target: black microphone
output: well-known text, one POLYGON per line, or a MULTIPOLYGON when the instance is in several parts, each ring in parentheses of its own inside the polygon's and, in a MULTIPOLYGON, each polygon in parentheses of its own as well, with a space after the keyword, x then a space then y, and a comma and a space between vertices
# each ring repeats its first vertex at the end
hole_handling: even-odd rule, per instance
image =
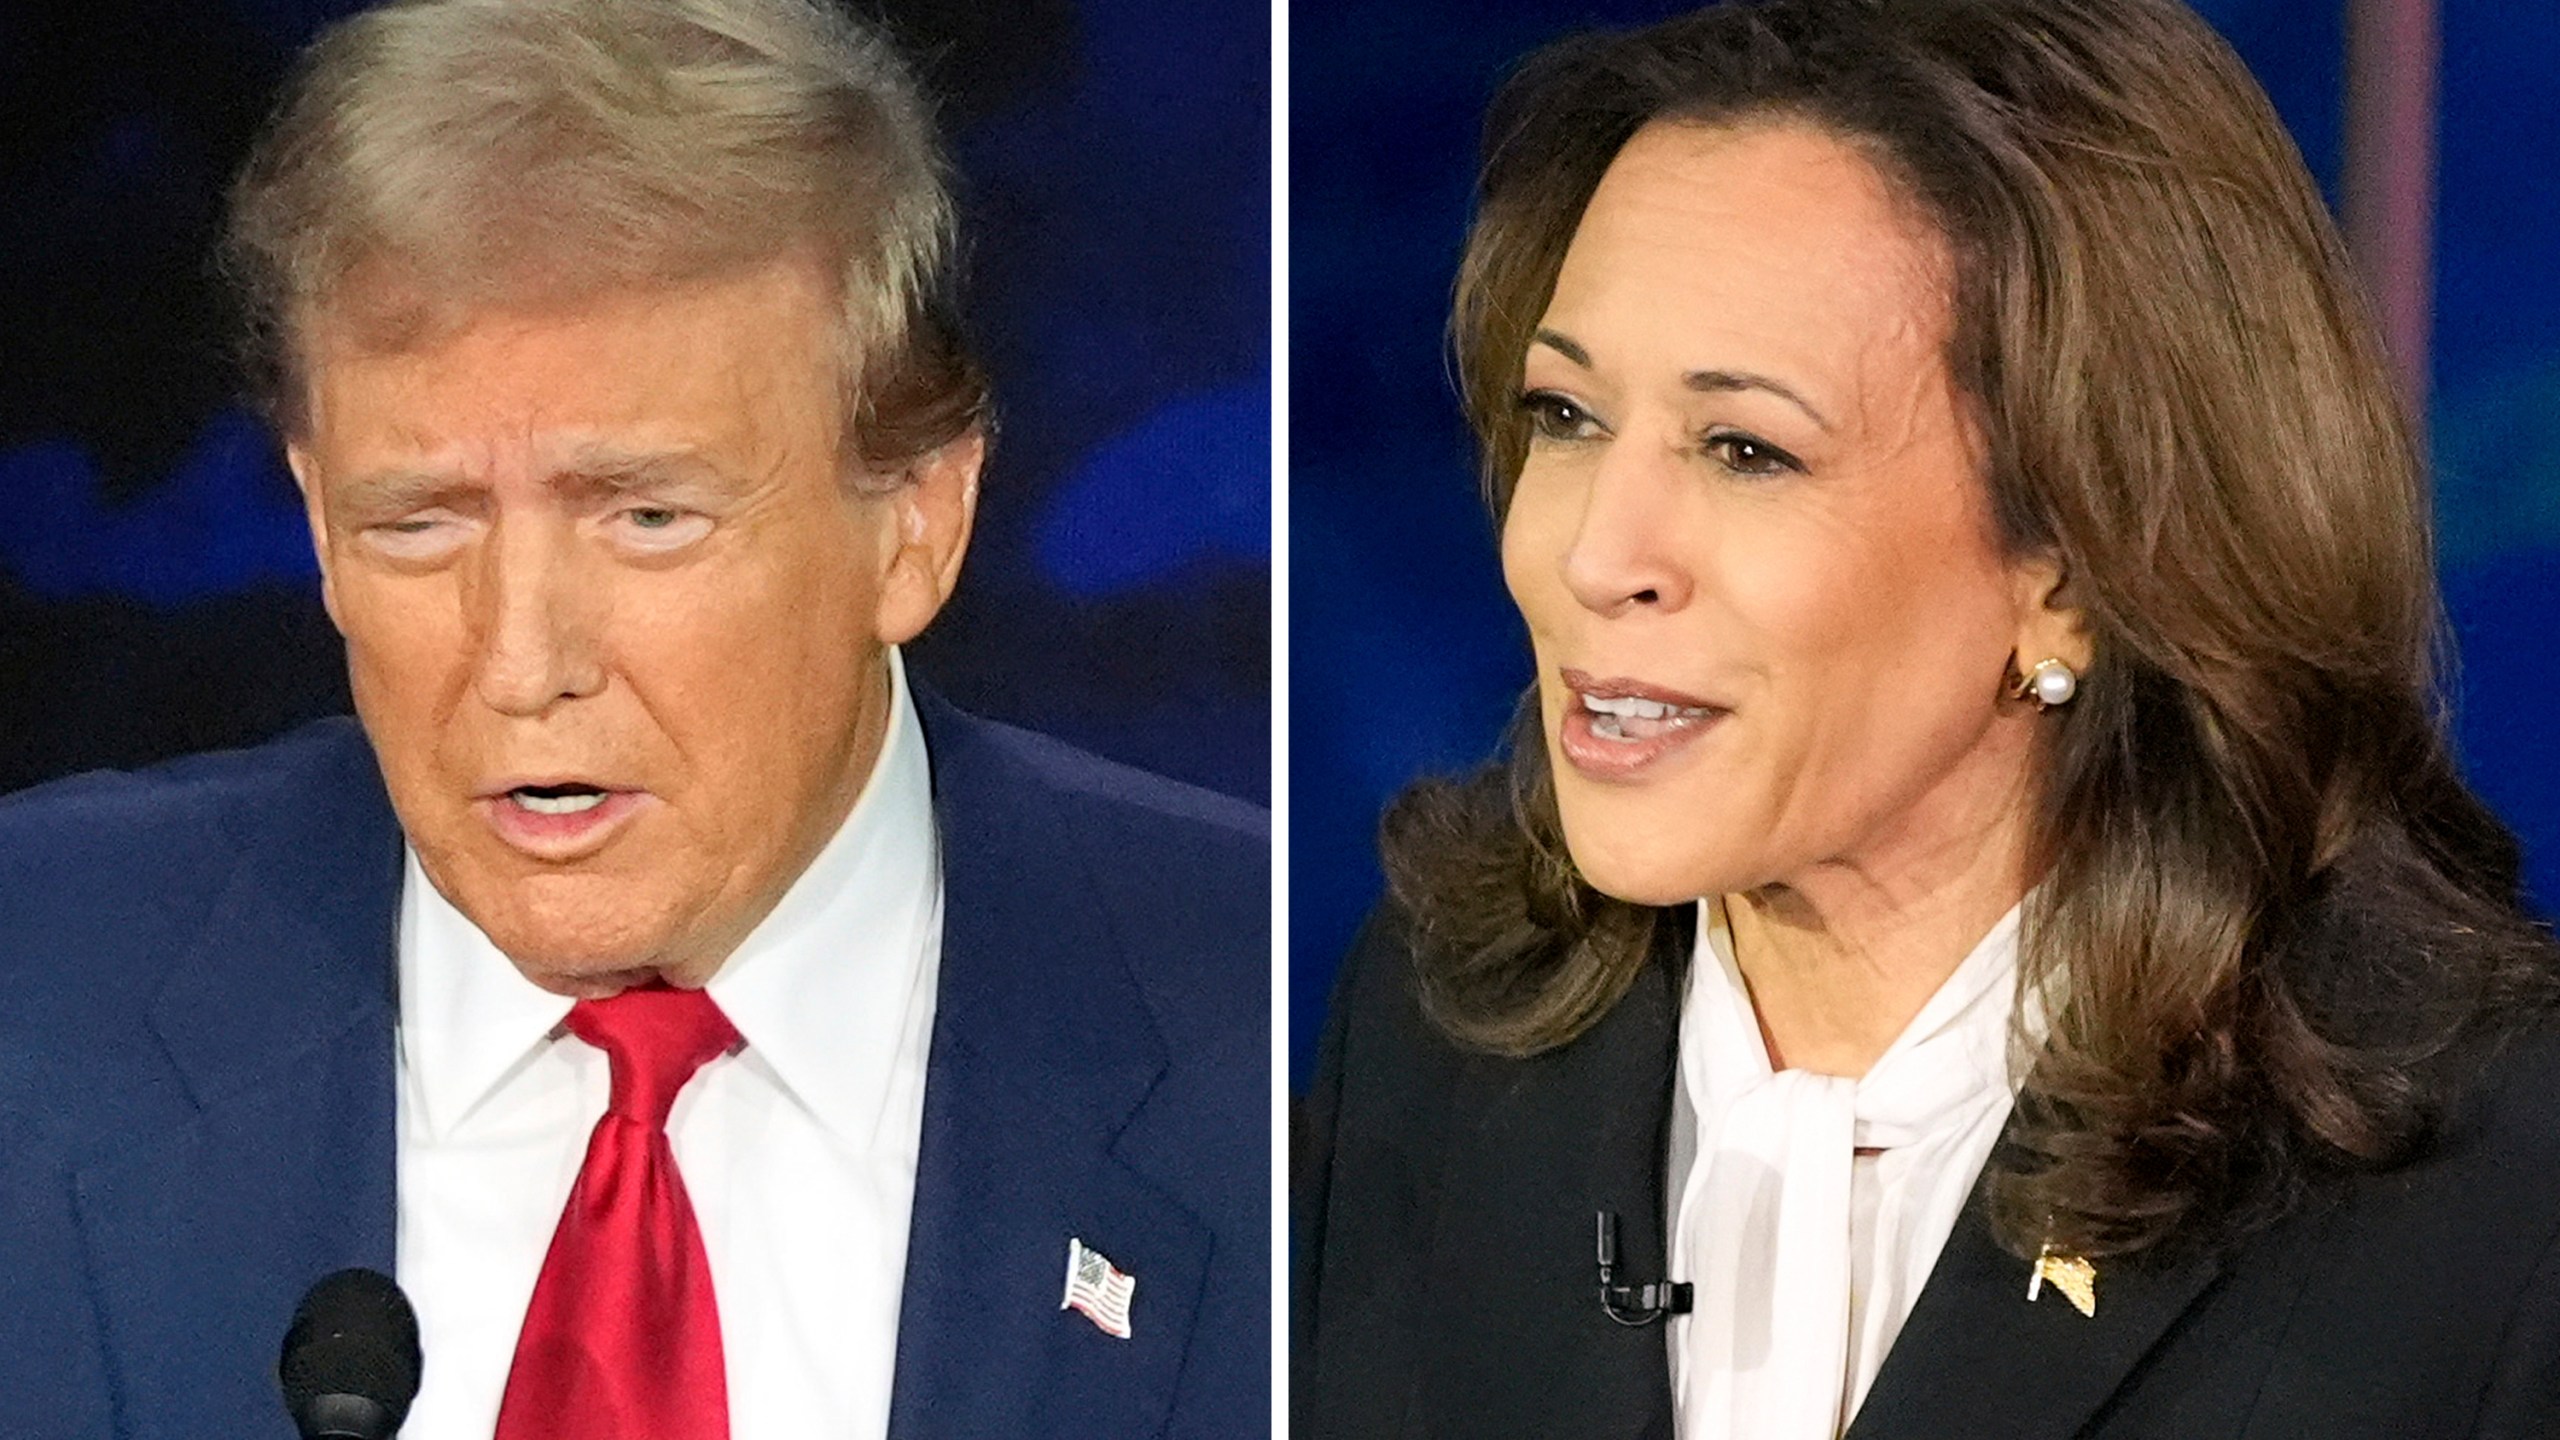
POLYGON ((1609 1210, 1597 1211, 1597 1258, 1601 1306, 1612 1320, 1624 1326, 1642 1327, 1670 1315, 1689 1313, 1693 1303, 1693 1285, 1685 1282, 1658 1282, 1634 1286, 1614 1284, 1617 1246, 1617 1216, 1609 1210))
POLYGON ((312 1285, 300 1302, 284 1340, 278 1372, 284 1403, 304 1440, 393 1440, 419 1389, 422 1361, 416 1318, 411 1305, 393 1280, 377 1271, 357 1268, 334 1272, 312 1285))

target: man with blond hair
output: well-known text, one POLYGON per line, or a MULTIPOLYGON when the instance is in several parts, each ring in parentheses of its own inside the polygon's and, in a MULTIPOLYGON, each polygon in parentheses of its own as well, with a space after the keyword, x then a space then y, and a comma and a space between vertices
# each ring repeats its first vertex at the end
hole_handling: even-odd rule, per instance
POLYGON ((256 750, 29 791, 0 815, 0 1432, 16 1438, 281 1434, 276 1348, 306 1287, 346 1266, 391 1273, 414 1307, 424 1360, 410 1439, 1255 1435, 1267 1419, 1267 835, 1259 812, 958 713, 908 681, 899 655, 956 585, 988 439, 988 395, 950 313, 952 218, 939 150, 913 78, 881 38, 809 0, 405 0, 345 21, 316 44, 236 185, 225 260, 248 305, 254 378, 301 490, 359 711, 256 750))

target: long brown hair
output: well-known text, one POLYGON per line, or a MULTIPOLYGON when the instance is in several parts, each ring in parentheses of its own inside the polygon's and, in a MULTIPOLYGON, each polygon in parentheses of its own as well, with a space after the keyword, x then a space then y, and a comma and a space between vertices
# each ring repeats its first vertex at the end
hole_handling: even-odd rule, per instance
MULTIPOLYGON (((2334 226, 2272 108, 2229 47, 2175 0, 1770 0, 1721 6, 1630 33, 1578 37, 1531 57, 1497 98, 1452 324, 1460 378, 1494 514, 1504 512, 1528 439, 1516 398, 1524 355, 1584 206, 1620 146, 1647 123, 1809 123, 1856 146, 1945 233, 1957 261, 1951 371, 1976 413, 2000 540, 2011 554, 2058 557, 2093 631, 2096 661, 2075 700, 2046 719, 2033 843, 2045 876, 2024 917, 2021 982, 2049 997, 2049 1026, 1992 1179, 2005 1240, 2117 1254, 2245 1230, 2286 1209, 2322 1171, 2400 1161, 2424 1140, 2445 1084, 2437 1057, 2485 1016, 2551 992, 2552 951, 2520 910, 2516 843, 2459 779, 2436 710, 2437 605, 2422 471, 2334 226)), ((1416 926, 1424 1003, 1444 1030, 1477 1047, 1519 1056, 1569 1044, 1617 1002, 1643 965, 1683 961, 1688 918, 1599 895, 1571 867, 1532 707, 1493 771, 1408 790, 1383 827, 1389 882, 1416 926)))

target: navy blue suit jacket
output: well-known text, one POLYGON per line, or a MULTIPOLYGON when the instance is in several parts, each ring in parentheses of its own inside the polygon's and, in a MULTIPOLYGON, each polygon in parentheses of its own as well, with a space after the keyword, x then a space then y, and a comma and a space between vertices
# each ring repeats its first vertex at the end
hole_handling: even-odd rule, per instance
MULTIPOLYGON (((305 1286, 340 1266, 392 1268, 394 1252, 394 936, 402 843, 370 750, 352 722, 335 720, 255 750, 46 786, 0 804, 0 1434, 18 1440, 291 1436, 272 1373, 283 1329, 305 1286)), ((890 1426, 893 1437, 1240 1436, 1268 1433, 1268 836, 1262 812, 953 711, 920 695, 944 850, 945 930, 890 1426), (1059 1305, 1071 1235, 1137 1277, 1130 1340, 1115 1339, 1059 1305)))

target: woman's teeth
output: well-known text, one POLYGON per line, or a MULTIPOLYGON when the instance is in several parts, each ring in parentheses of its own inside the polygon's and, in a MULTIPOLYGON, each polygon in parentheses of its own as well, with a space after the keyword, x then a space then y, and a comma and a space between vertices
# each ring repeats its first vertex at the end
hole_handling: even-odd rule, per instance
POLYGON ((1592 718, 1591 731, 1597 737, 1613 741, 1636 742, 1648 740, 1686 724, 1705 719, 1714 713, 1713 707, 1676 705, 1632 696, 1601 697, 1580 692, 1579 699, 1592 718))
POLYGON ((543 794, 527 789, 512 791, 513 799, 524 808, 537 814, 558 815, 581 813, 602 803, 608 797, 604 791, 581 791, 559 794, 543 794))

